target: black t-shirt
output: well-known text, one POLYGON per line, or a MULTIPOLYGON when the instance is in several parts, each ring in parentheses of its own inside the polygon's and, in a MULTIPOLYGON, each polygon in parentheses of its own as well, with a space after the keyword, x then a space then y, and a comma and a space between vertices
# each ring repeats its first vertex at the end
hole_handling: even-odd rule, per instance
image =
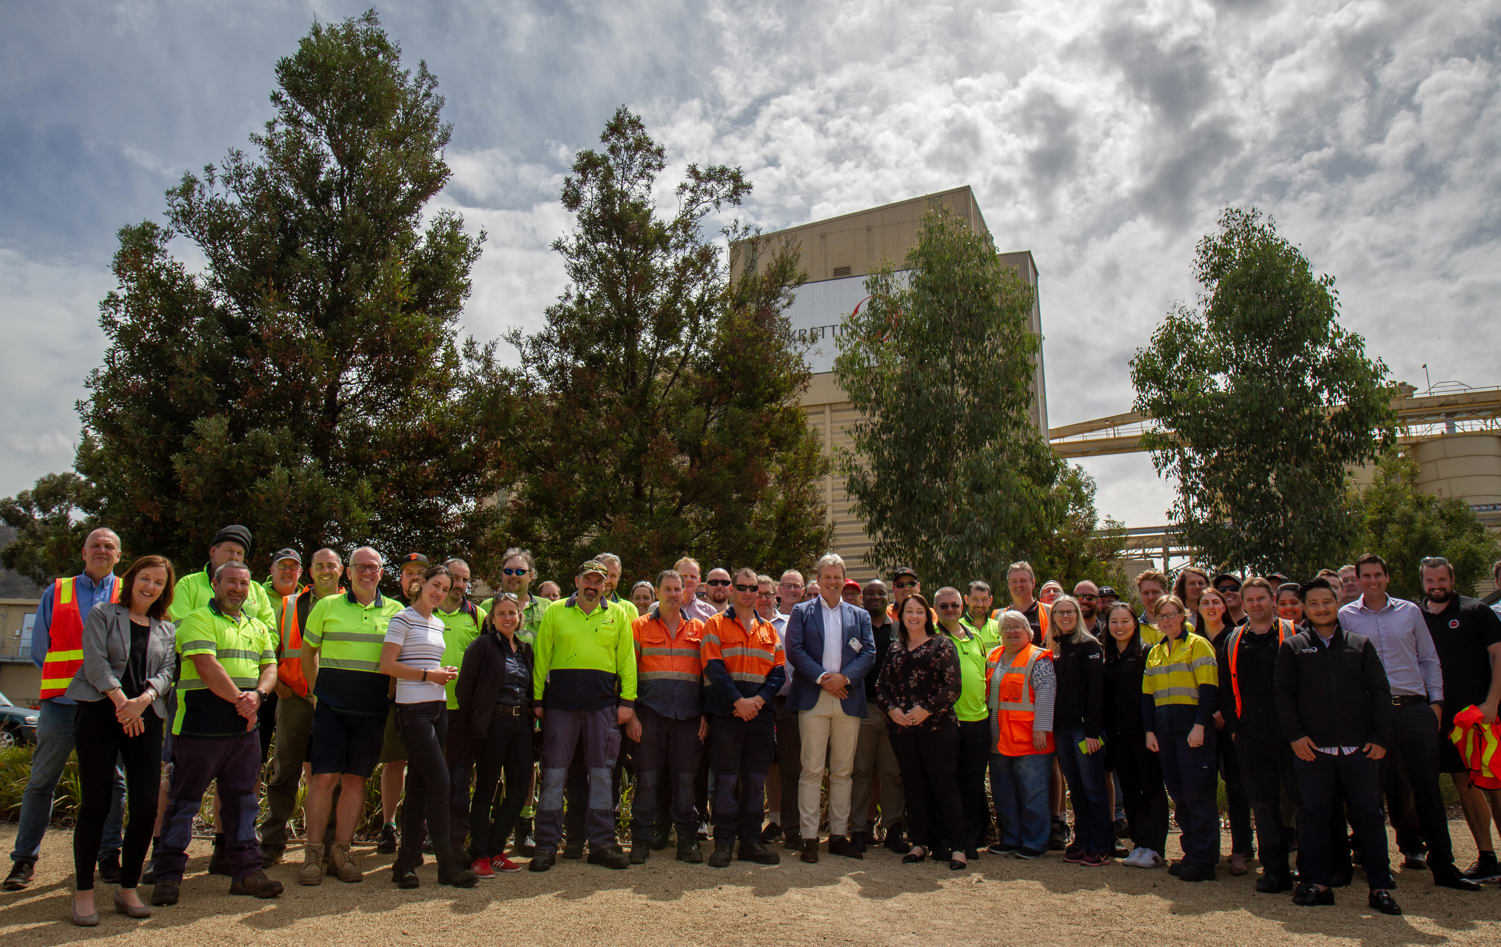
POLYGON ((889 650, 898 633, 896 623, 888 621, 883 625, 873 627, 876 660, 874 665, 864 679, 864 686, 868 703, 875 700, 877 679, 889 656, 889 650))
POLYGON ((150 634, 150 624, 140 624, 130 621, 131 633, 129 655, 121 682, 121 690, 128 699, 134 699, 144 692, 146 685, 146 657, 150 634))
POLYGON ((1455 595, 1451 597, 1444 610, 1436 615, 1423 608, 1424 617, 1440 659, 1444 689, 1444 720, 1449 721, 1465 707, 1482 703, 1487 698, 1491 676, 1491 666, 1487 648, 1501 641, 1501 620, 1492 609, 1477 599, 1455 595))

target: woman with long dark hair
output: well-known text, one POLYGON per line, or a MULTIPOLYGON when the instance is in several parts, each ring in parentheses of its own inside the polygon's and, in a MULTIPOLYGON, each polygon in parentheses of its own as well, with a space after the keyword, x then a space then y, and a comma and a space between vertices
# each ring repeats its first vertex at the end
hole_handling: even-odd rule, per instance
POLYGON ((907 863, 921 862, 939 840, 948 843, 950 869, 961 870, 967 866, 964 839, 963 810, 957 782, 958 725, 953 706, 961 694, 961 672, 956 648, 945 636, 937 634, 928 600, 915 591, 906 598, 899 613, 899 640, 891 647, 876 684, 876 701, 888 718, 888 729, 906 793, 906 812, 911 848, 902 860, 907 863))
POLYGON ((517 637, 523 619, 516 594, 503 592, 494 599, 480 636, 466 650, 455 690, 459 706, 453 718, 455 735, 462 731, 473 750, 477 776, 469 811, 471 869, 480 877, 493 877, 494 871, 515 872, 521 867, 505 856, 505 844, 528 797, 532 766, 532 647, 517 637))
POLYGON ((1119 777, 1124 808, 1133 848, 1122 863, 1132 868, 1163 868, 1168 824, 1167 799, 1158 759, 1145 745, 1141 698, 1147 650, 1141 639, 1139 620, 1130 604, 1118 601, 1106 612, 1103 681, 1106 766, 1119 777))
POLYGON ((117 758, 123 761, 127 785, 128 813, 122 851, 120 886, 113 898, 116 911, 134 918, 150 917, 151 909, 141 901, 137 887, 156 818, 164 722, 167 712, 165 697, 176 679, 175 626, 166 619, 176 577, 171 563, 161 556, 149 555, 136 559, 121 579, 120 602, 99 604, 90 612, 82 633, 82 665, 65 693, 78 703, 76 731, 80 802, 74 837, 75 883, 71 920, 81 926, 94 926, 99 921, 94 896, 94 866, 110 804, 117 758))

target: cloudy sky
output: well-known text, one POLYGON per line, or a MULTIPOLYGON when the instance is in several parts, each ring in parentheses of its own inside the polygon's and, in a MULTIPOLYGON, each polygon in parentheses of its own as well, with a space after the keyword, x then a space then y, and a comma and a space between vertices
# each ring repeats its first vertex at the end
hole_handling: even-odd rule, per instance
MULTIPOLYGON (((465 319, 467 332, 490 339, 512 325, 533 326, 562 288, 561 268, 547 246, 568 224, 556 197, 574 151, 591 145, 618 104, 636 109, 675 162, 740 164, 756 186, 742 216, 769 230, 968 184, 1002 250, 1031 249, 1040 268, 1050 419, 1055 426, 1130 409, 1129 359, 1175 300, 1192 300, 1191 250, 1227 204, 1260 206, 1322 271, 1337 276, 1345 321, 1403 381, 1456 380, 1478 387, 1501 384, 1494 300, 1501 294, 1501 0, 1449 3, 1300 0, 1000 2, 554 2, 449 1, 391 5, 382 21, 412 63, 425 58, 447 99, 454 181, 439 199, 489 236, 465 319)), ((358 14, 367 2, 85 2, 8 4, 0 63, 0 303, 8 338, 0 353, 0 495, 14 495, 44 473, 69 468, 79 427, 74 405, 105 344, 96 319, 119 226, 162 214, 164 189, 239 145, 269 117, 274 61, 292 52, 311 22, 358 14)), ((1100 509, 1133 525, 1161 524, 1172 493, 1142 455, 1088 462, 1100 484, 1100 509)))

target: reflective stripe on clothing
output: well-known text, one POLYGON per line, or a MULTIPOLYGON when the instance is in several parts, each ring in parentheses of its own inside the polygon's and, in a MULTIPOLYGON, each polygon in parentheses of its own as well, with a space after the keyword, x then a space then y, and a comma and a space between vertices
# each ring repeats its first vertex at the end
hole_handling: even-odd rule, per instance
MULTIPOLYGON (((83 664, 82 640, 83 618, 76 592, 76 578, 56 578, 53 588, 53 606, 47 653, 43 663, 39 695, 40 699, 49 699, 62 696, 83 664)), ((118 602, 122 584, 111 575, 110 603, 118 602)))
POLYGON ((1186 632, 1175 640, 1163 639, 1148 652, 1142 686, 1144 695, 1152 697, 1156 706, 1174 705, 1197 706, 1200 685, 1218 686, 1217 667, 1212 643, 1196 633, 1186 632))
POLYGON ((1037 719, 1038 696, 1033 684, 1033 674, 1039 662, 1052 660, 1051 651, 1029 644, 1006 663, 1005 647, 994 648, 987 660, 986 669, 988 714, 994 751, 1007 756, 1021 756, 1053 753, 1054 747, 1053 737, 1049 731, 1044 749, 1038 749, 1034 743, 1034 732, 1037 719))

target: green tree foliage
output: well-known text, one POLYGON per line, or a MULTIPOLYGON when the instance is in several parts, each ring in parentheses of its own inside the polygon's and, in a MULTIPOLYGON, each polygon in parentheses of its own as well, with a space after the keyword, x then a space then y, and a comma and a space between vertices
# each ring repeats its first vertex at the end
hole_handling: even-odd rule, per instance
POLYGON ((0 501, 0 518, 14 530, 14 535, 0 552, 4 565, 42 585, 57 575, 76 574, 81 568, 80 552, 89 533, 88 510, 97 502, 86 482, 72 472, 42 476, 31 489, 0 501))
POLYGON ((85 434, 74 465, 97 500, 89 515, 119 530, 129 550, 168 553, 187 569, 200 562, 213 531, 227 522, 242 522, 254 530, 258 563, 280 544, 303 548, 372 542, 389 554, 414 546, 440 555, 474 530, 475 497, 486 495, 484 429, 464 408, 491 363, 491 351, 457 344, 457 323, 481 240, 464 233, 461 219, 446 210, 424 217, 423 208, 450 177, 442 153, 450 137, 435 79, 423 63, 410 72, 373 12, 334 25, 315 24, 294 54, 277 62, 272 118, 246 151, 237 150, 167 192, 166 227, 149 222, 122 228, 113 267, 119 286, 101 304, 101 325, 110 343, 102 365, 88 377, 89 398, 79 405, 85 434), (173 240, 186 240, 206 263, 194 273, 171 254, 173 240))
POLYGON ((846 321, 835 363, 836 378, 861 416, 849 430, 852 446, 837 458, 855 512, 873 541, 869 562, 883 572, 903 563, 950 584, 981 577, 1002 582, 1008 562, 1028 557, 1039 570, 1080 569, 1088 554, 1070 542, 1089 530, 1065 528, 1072 515, 1093 523, 1093 483, 1055 458, 1031 417, 1033 361, 1041 340, 1028 328, 1033 291, 1000 259, 988 235, 972 233, 964 221, 943 208, 926 213, 917 245, 907 254, 902 272, 887 265, 866 279, 870 299, 846 321))
POLYGON ((1473 596, 1476 582, 1487 574, 1498 557, 1498 544, 1462 498, 1427 495, 1419 489, 1419 466, 1416 460, 1399 449, 1385 452, 1375 466, 1373 483, 1351 497, 1351 505, 1361 533, 1350 558, 1369 551, 1379 554, 1388 564, 1390 575, 1389 594, 1414 601, 1423 597, 1418 566, 1424 557, 1441 556, 1450 560, 1455 570, 1456 589, 1463 594, 1473 596))
POLYGON ((732 278, 724 249, 702 232, 709 216, 739 205, 751 188, 739 168, 690 164, 676 190, 676 212, 668 218, 659 214, 654 194, 666 157, 637 116, 621 107, 604 127, 600 149, 580 151, 562 190, 562 205, 575 216, 573 230, 553 243, 564 261, 569 284, 536 334, 512 333, 507 339, 519 351, 520 367, 496 382, 512 391, 523 435, 497 453, 497 476, 510 487, 503 536, 531 546, 545 567, 567 577, 583 557, 606 548, 623 556, 630 575, 647 575, 687 553, 718 565, 802 563, 825 546, 829 530, 815 484, 825 467, 799 401, 809 373, 783 312, 802 278, 794 255, 780 249, 762 260, 748 230, 733 222, 722 233, 741 255, 732 278))
POLYGON ((1343 503, 1349 466, 1371 459, 1391 439, 1394 422, 1384 364, 1366 358, 1363 339, 1339 325, 1337 298, 1330 275, 1314 276, 1307 258, 1255 210, 1228 209, 1221 215, 1219 232, 1203 237, 1196 249, 1195 276, 1202 289, 1197 307, 1176 306, 1131 363, 1137 408, 1160 425, 1143 438, 1158 472, 1176 478, 1179 493, 1170 516, 1205 561, 1262 572, 1274 569, 1305 577, 1342 559, 1357 530, 1343 503))

